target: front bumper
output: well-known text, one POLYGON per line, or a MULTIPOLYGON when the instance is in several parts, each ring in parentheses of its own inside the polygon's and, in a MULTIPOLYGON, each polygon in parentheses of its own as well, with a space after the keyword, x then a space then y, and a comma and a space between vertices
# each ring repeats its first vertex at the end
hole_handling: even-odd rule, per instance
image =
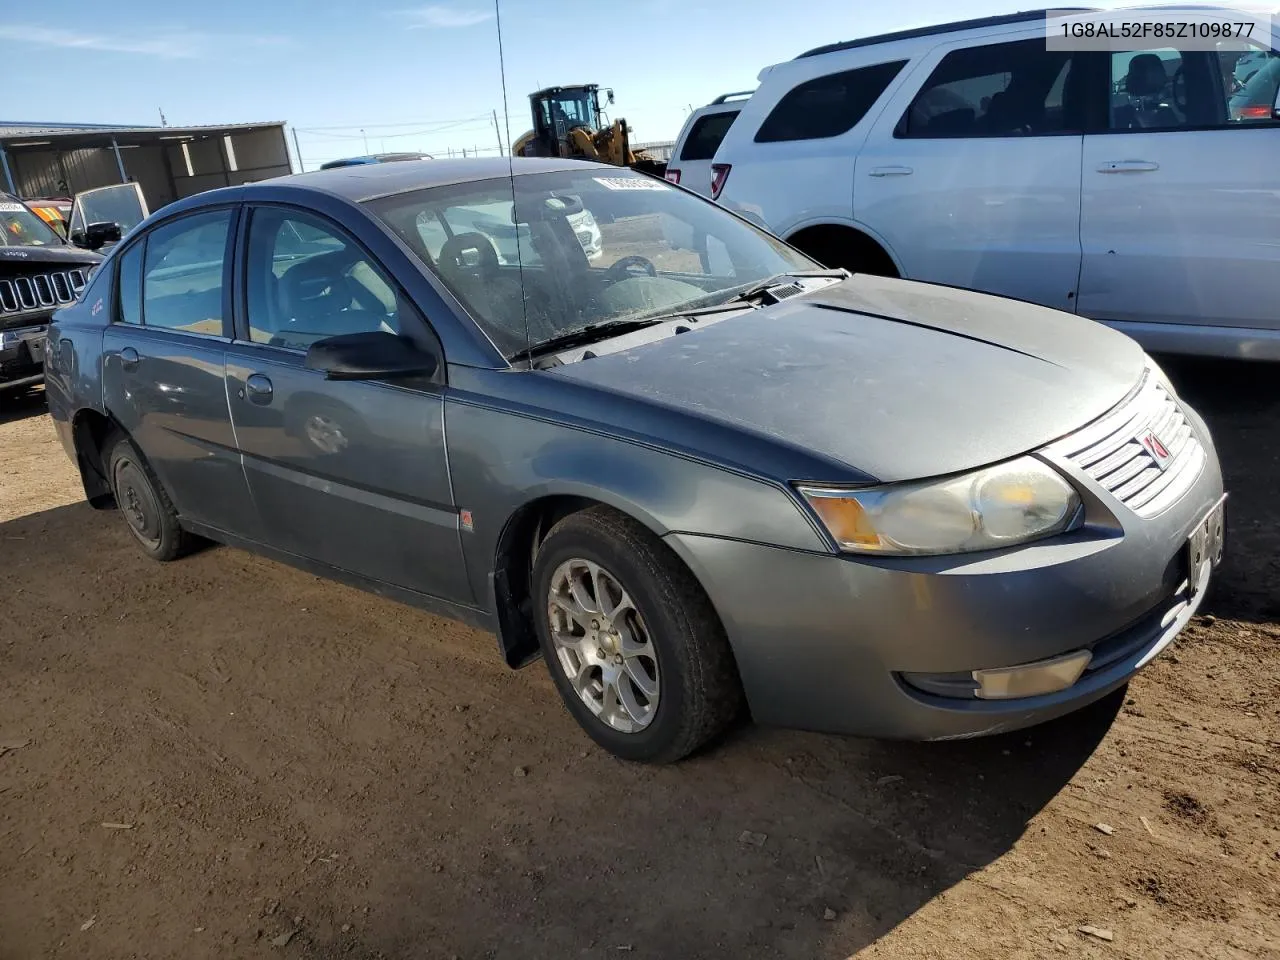
POLYGON ((0 391, 22 388, 42 382, 45 340, 47 331, 47 322, 43 321, 39 324, 7 329, 0 331, 0 391))
POLYGON ((1216 455, 1204 424, 1188 409, 1187 416, 1205 449, 1204 465, 1187 491, 1158 516, 1142 519, 1081 470, 1059 465, 1082 493, 1090 519, 1082 530, 1009 551, 964 557, 872 558, 798 552, 752 543, 674 533, 665 538, 699 578, 725 623, 754 719, 765 724, 887 738, 926 740, 972 737, 1030 726, 1073 711, 1115 690, 1172 641, 1194 613, 1205 593, 1178 592, 1189 576, 1185 543, 1197 523, 1222 499, 1223 485, 1216 455), (1016 699, 986 701, 918 681, 1046 660, 1084 648, 1094 650, 1092 663, 1072 686, 1057 692, 1016 699))

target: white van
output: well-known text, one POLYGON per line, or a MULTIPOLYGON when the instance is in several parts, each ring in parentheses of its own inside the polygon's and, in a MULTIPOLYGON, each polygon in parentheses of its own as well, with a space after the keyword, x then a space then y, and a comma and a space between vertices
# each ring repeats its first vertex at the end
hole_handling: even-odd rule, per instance
POLYGON ((1046 14, 1042 11, 967 21, 830 45, 763 70, 758 88, 725 135, 712 164, 712 198, 767 227, 826 265, 958 286, 1028 300, 1104 321, 1131 335, 1150 350, 1280 360, 1280 173, 1280 103, 1234 105, 1236 66, 1247 55, 1260 76, 1280 54, 1275 25, 1248 41, 1214 41, 1211 49, 1177 49, 1154 37, 1115 50, 1055 50, 1046 43, 1046 14))
POLYGON ((716 151, 741 109, 741 104, 751 96, 751 91, 723 94, 708 105, 693 111, 686 121, 674 145, 665 175, 667 180, 685 187, 707 197, 711 196, 711 163, 716 151))

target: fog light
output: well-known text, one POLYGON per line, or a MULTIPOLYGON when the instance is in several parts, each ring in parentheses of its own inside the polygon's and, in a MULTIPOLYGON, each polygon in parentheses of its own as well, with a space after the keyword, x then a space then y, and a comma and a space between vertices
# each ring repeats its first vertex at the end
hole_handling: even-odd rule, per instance
POLYGON ((981 699, 1006 699, 1028 697, 1052 693, 1069 688, 1077 681, 1092 658, 1090 650, 1081 650, 1038 662, 1011 667, 973 671, 973 677, 978 686, 976 694, 981 699))

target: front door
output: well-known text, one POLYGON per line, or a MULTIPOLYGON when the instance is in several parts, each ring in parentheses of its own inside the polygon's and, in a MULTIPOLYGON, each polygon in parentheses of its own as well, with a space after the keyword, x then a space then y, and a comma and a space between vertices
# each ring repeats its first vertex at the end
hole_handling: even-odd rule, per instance
POLYGON ((227 388, 239 447, 268 545, 377 581, 458 603, 474 602, 462 557, 459 522, 449 482, 440 382, 333 381, 304 366, 306 347, 323 337, 381 329, 417 337, 430 336, 424 322, 381 266, 355 241, 331 222, 288 207, 257 207, 249 224, 244 282, 245 316, 227 356, 227 388))
POLYGON ((925 58, 887 104, 855 162, 853 217, 884 239, 900 263, 904 277, 1010 296, 1073 312, 1080 264, 1079 225, 1080 201, 1079 180, 1084 104, 1073 54, 1046 50, 1043 34, 1031 39, 982 45, 942 47, 925 58))
MULTIPOLYGON (((1280 330, 1280 172, 1280 122, 1242 91, 1233 91, 1234 68, 1242 50, 1224 48, 1218 51, 1155 48, 1102 54, 1110 60, 1110 107, 1106 129, 1084 137, 1081 226, 1083 253, 1079 312, 1093 318, 1116 322, 1129 332, 1151 335, 1145 324, 1189 324, 1280 330)), ((1275 86, 1260 103, 1274 109, 1275 86)))
POLYGON ((237 210, 225 208, 194 214, 164 223, 132 241, 116 260, 114 311, 103 340, 103 377, 105 406, 138 446, 183 519, 242 536, 257 536, 257 519, 234 440, 224 383, 224 357, 229 331, 230 240, 237 210))

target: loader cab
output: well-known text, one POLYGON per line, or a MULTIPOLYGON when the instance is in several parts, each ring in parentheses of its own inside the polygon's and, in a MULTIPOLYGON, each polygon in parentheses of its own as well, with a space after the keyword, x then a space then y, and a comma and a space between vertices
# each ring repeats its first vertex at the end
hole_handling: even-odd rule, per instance
MULTIPOLYGON (((574 155, 568 133, 575 127, 587 127, 593 134, 602 129, 601 111, 598 85, 593 85, 557 86, 538 91, 530 96, 535 133, 534 145, 538 155, 567 157, 574 155)), ((611 103, 613 98, 611 89, 606 95, 611 103)))

